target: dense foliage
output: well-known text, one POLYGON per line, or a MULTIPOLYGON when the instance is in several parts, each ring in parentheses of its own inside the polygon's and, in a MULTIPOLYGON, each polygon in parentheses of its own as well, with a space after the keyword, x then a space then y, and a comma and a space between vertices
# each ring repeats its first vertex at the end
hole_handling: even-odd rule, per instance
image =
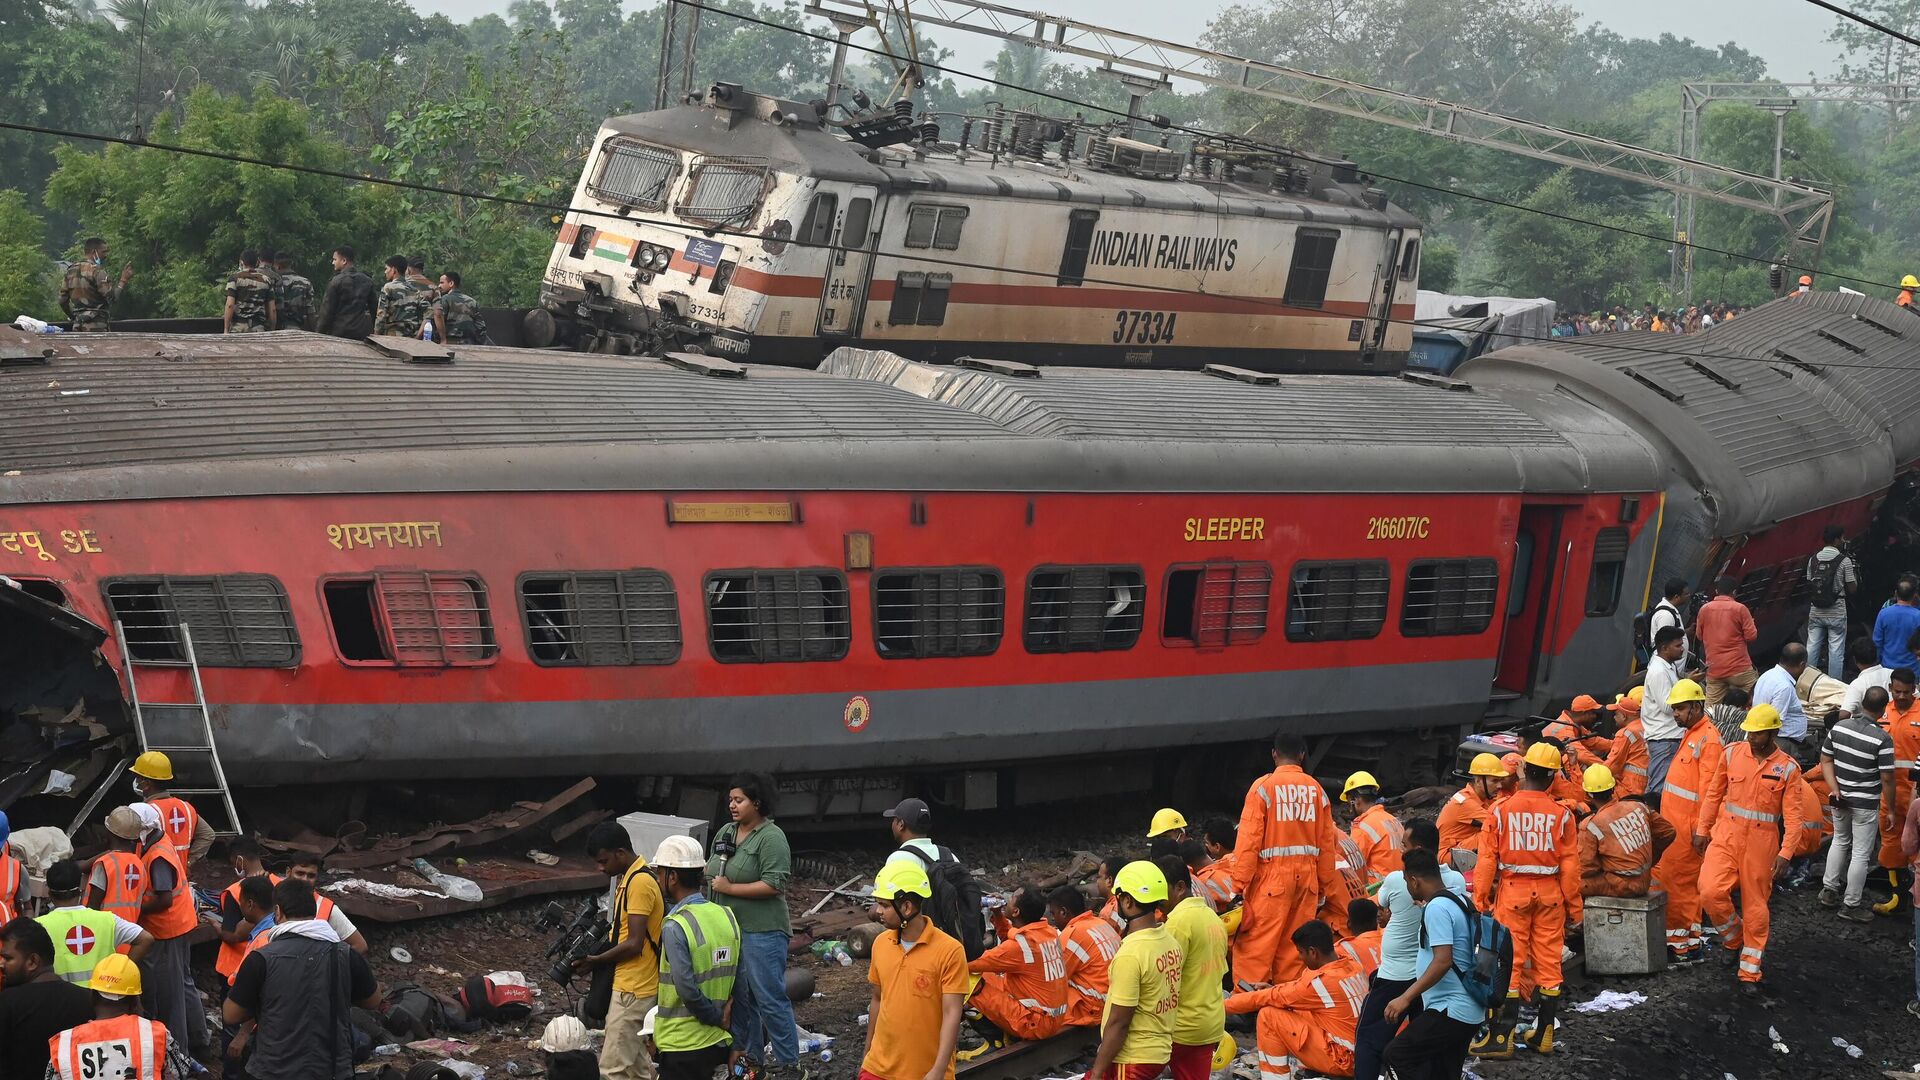
MULTIPOLYGON (((125 136, 543 204, 566 201, 599 118, 652 106, 662 7, 629 11, 617 0, 516 0, 506 12, 461 23, 418 13, 403 0, 10 0, 0 7, 0 117, 12 122, 125 136)), ((137 268, 126 314, 204 314, 214 311, 219 283, 243 246, 285 248, 307 274, 324 278, 326 248, 346 241, 377 257, 397 249, 461 271, 482 302, 524 304, 533 299, 555 228, 548 212, 489 199, 379 186, 141 148, 0 131, 0 303, 5 313, 49 314, 59 259, 97 232, 137 268)), ((1571 8, 1554 0, 1497 0, 1458 6, 1420 0, 1251 0, 1223 11, 1202 35, 1210 45, 1338 76, 1473 104, 1651 146, 1675 146, 1681 81, 1766 79, 1765 64, 1732 43, 1712 47, 1668 34, 1640 40, 1577 24, 1571 8)), ((1222 90, 1154 94, 1146 108, 1187 124, 1359 162, 1431 227, 1423 284, 1463 291, 1547 296, 1580 307, 1667 301, 1673 256, 1672 233, 1673 196, 1583 172, 1222 90)), ((1788 173, 1835 186, 1840 205, 1824 269, 1886 283, 1920 267, 1920 130, 1912 107, 1884 101, 1858 107, 1803 105, 1787 119, 1788 173)), ((826 26, 803 16, 798 0, 717 0, 700 29, 699 83, 723 78, 805 100, 823 92, 832 52, 826 26)), ((1100 119, 1127 104, 1117 81, 1030 48, 1008 46, 983 73, 1001 85, 928 69, 915 97, 943 111, 979 111, 990 102, 1100 119)), ((1773 116, 1750 106, 1717 103, 1706 115, 1703 157, 1762 173, 1773 168, 1773 116)), ((1830 39, 1833 73, 1862 81, 1911 82, 1915 53, 1863 28, 1840 23, 1830 39)), ((1771 217, 1700 201, 1695 242, 1768 260, 1784 255, 1783 236, 1771 217)), ((1766 296, 1763 264, 1696 251, 1696 298, 1745 303, 1766 296)), ((883 101, 899 73, 886 56, 854 52, 851 80, 883 101)), ((1920 0, 1870 0, 1871 15, 1893 26, 1920 26, 1920 0)), ((921 59, 950 66, 953 54, 918 32, 921 59)))

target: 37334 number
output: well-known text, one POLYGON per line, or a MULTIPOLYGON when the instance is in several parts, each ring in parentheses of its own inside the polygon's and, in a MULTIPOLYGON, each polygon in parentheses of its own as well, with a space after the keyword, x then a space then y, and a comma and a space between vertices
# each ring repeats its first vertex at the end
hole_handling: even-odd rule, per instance
POLYGON ((1177 312, 1123 310, 1116 313, 1116 323, 1112 338, 1113 343, 1132 344, 1155 344, 1170 343, 1174 341, 1177 312))

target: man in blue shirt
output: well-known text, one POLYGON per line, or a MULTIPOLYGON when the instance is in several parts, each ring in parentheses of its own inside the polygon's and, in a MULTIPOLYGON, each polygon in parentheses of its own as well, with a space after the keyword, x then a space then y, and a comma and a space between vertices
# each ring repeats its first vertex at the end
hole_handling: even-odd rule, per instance
POLYGON ((1887 668, 1916 667, 1916 655, 1911 643, 1916 632, 1920 630, 1920 606, 1916 606, 1916 598, 1920 593, 1913 581, 1903 578, 1897 586, 1894 603, 1881 609, 1874 625, 1873 639, 1879 653, 1880 664, 1887 668))
POLYGON ((1409 1016, 1408 1024, 1386 1048, 1383 1061, 1396 1080, 1460 1078, 1474 1034, 1487 1016, 1487 1010, 1470 996, 1455 967, 1455 957, 1471 964, 1472 935, 1467 913, 1471 905, 1457 892, 1449 899, 1440 894, 1448 891, 1434 854, 1424 851, 1408 851, 1402 872, 1409 892, 1424 912, 1418 960, 1422 972, 1410 987, 1386 1006, 1385 1015, 1390 1024, 1409 1016))
POLYGON ((1817 765, 1817 747, 1810 747, 1807 740, 1808 722, 1798 692, 1798 680, 1809 664, 1810 655, 1806 646, 1797 642, 1789 642, 1781 648, 1777 664, 1759 677, 1752 691, 1752 705, 1770 704, 1778 711, 1783 721, 1777 737, 1784 749, 1805 767, 1810 760, 1817 765))
MULTIPOLYGON (((1412 986, 1421 970, 1419 945, 1422 911, 1411 894, 1403 869, 1390 872, 1383 880, 1374 899, 1388 918, 1381 939, 1381 961, 1359 1015, 1355 1039, 1354 1080, 1378 1080, 1382 1053, 1397 1027, 1385 1021, 1385 1006, 1412 986)), ((1438 829, 1433 821, 1421 819, 1408 822, 1404 841, 1407 852, 1436 852, 1439 846, 1438 829)), ((1442 866, 1443 887, 1464 897, 1468 891, 1464 878, 1450 867, 1442 866)))

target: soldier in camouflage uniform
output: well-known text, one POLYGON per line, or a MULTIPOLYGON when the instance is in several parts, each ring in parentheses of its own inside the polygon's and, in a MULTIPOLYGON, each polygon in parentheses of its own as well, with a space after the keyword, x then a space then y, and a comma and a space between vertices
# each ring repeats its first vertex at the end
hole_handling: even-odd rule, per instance
POLYGON ((276 314, 274 323, 266 328, 270 330, 280 329, 279 312, 284 309, 283 298, 283 284, 275 264, 276 254, 272 248, 264 246, 257 248, 260 271, 266 276, 273 286, 273 295, 276 302, 276 314))
POLYGON ((273 280, 261 267, 258 253, 250 248, 240 255, 242 267, 231 276, 225 288, 224 330, 226 334, 264 332, 273 328, 277 314, 276 290, 273 280))
POLYGON ((290 257, 284 252, 276 254, 275 262, 280 281, 279 312, 279 328, 309 330, 314 309, 315 288, 311 280, 292 271, 290 257))
POLYGON ((127 286, 132 276, 131 264, 124 266, 116 285, 103 268, 108 251, 107 241, 98 237, 87 238, 83 246, 85 258, 69 266, 65 274, 59 300, 61 308, 68 315, 74 331, 105 331, 110 329, 110 307, 127 286))
POLYGON ((431 308, 436 340, 446 344, 491 344, 486 325, 480 316, 477 300, 461 291, 461 274, 450 270, 441 275, 438 289, 439 293, 431 308))
POLYGON ((431 287, 419 285, 407 278, 407 259, 396 255, 386 260, 384 271, 386 282, 379 291, 375 319, 374 334, 418 337, 434 294, 431 287))

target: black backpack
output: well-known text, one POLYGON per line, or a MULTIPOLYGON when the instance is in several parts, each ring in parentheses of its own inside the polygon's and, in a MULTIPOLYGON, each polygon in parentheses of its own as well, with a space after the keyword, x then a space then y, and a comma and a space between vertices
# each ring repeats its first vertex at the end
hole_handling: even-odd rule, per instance
POLYGON ((960 942, 969 961, 976 959, 985 951, 985 921, 982 907, 983 891, 979 883, 950 849, 937 845, 938 859, 930 860, 922 850, 908 844, 897 850, 912 854, 925 865, 933 893, 927 912, 934 925, 960 942))
POLYGON ((1840 570, 1844 555, 1838 555, 1831 560, 1813 559, 1808 563, 1808 576, 1813 585, 1813 606, 1825 608, 1833 606, 1841 598, 1840 570))

